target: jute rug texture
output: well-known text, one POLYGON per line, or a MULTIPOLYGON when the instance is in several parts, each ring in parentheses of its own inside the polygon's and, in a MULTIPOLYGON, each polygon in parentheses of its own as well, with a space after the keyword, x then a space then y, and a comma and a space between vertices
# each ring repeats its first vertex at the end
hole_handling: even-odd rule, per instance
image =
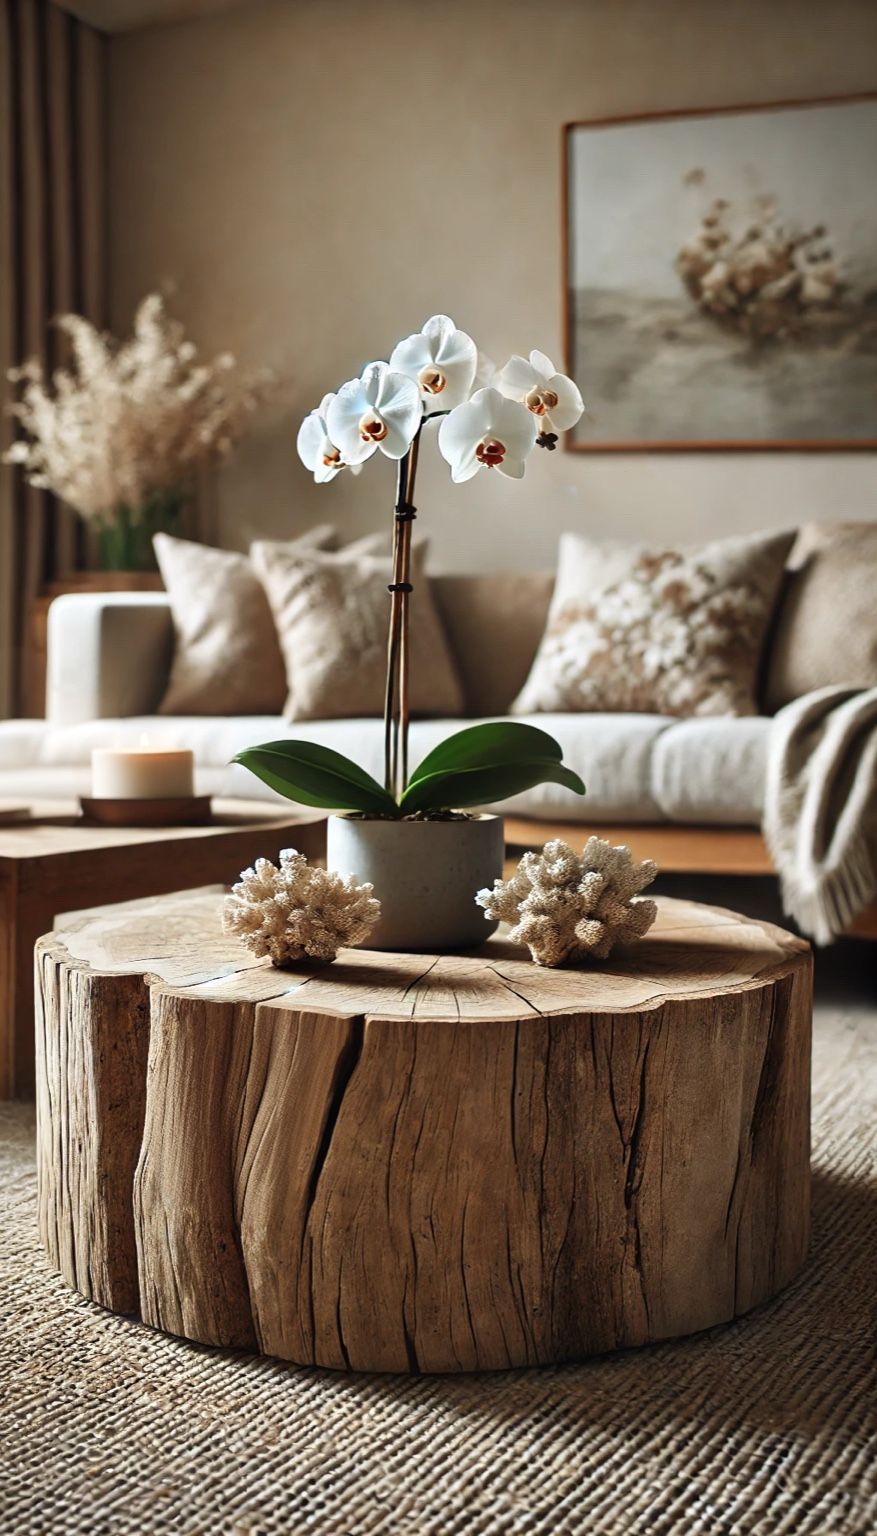
POLYGON ((194 1347, 103 1312, 70 1292, 51 1271, 36 1241, 31 1108, 3 1105, 0 1246, 0 1528, 4 1536, 448 1536, 787 1536, 871 1536, 877 1529, 877 1409, 874 1300, 877 1281, 877 1013, 832 1009, 817 1018, 814 1091, 814 1241, 807 1269, 786 1293, 747 1319, 698 1337, 564 1368, 460 1378, 349 1377, 194 1347))

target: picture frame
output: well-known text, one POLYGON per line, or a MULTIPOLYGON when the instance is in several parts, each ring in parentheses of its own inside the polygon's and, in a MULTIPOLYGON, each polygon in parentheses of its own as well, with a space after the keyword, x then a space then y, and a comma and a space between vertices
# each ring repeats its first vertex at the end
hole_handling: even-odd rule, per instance
POLYGON ((850 95, 637 114, 566 122, 562 130, 563 327, 566 369, 581 386, 589 410, 576 430, 565 437, 571 452, 873 451, 877 444, 877 209, 871 188, 877 155, 877 91, 850 95))

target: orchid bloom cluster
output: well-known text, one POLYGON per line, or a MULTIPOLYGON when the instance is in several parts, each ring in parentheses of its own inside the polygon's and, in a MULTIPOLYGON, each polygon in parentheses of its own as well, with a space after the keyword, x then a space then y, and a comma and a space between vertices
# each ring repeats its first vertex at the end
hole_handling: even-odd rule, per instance
POLYGON ((559 434, 575 426, 585 408, 574 380, 558 372, 546 354, 533 350, 527 359, 516 355, 482 387, 474 387, 485 370, 474 341, 445 314, 429 318, 420 332, 398 343, 388 360, 369 363, 360 376, 328 394, 301 424, 297 444, 300 457, 318 483, 330 481, 345 467, 356 473, 377 450, 396 462, 406 455, 425 421, 441 418, 437 443, 456 483, 469 481, 483 469, 494 469, 511 478, 522 478, 529 453, 537 445, 553 451, 559 434))

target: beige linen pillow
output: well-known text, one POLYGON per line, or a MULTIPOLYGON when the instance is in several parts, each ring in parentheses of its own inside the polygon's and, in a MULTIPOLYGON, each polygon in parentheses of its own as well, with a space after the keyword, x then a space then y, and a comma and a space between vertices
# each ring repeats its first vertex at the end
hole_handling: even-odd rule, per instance
POLYGON ((877 687, 877 521, 830 524, 811 523, 802 528, 790 557, 785 590, 779 606, 770 647, 765 704, 771 713, 810 691, 829 685, 847 685, 860 688, 877 687))
POLYGON ((513 706, 515 714, 544 711, 641 712, 675 716, 755 714, 759 659, 794 533, 725 539, 693 549, 652 550, 641 546, 599 542, 570 533, 562 536, 557 581, 545 634, 529 677, 513 706))
MULTIPOLYGON (((175 648, 170 677, 159 712, 168 715, 205 715, 280 714, 285 696, 285 669, 269 606, 248 555, 158 533, 153 540, 158 565, 170 600, 175 634, 175 648)), ((331 525, 320 525, 293 542, 306 548, 330 547, 335 535, 331 525)))
MULTIPOLYGON (((175 647, 169 682, 159 709, 165 715, 280 715, 286 698, 286 670, 270 607, 249 556, 160 533, 153 540, 158 564, 170 600, 175 634, 175 647)), ((325 523, 280 546, 296 550, 333 550, 336 540, 335 527, 325 523)), ((371 534, 348 546, 352 551, 376 553, 386 545, 385 534, 371 534)))
MULTIPOLYGON (((367 554, 331 556, 314 551, 298 554, 274 543, 262 542, 252 545, 252 560, 265 586, 285 658, 289 692, 285 712, 288 720, 376 716, 383 713, 389 606, 387 585, 392 578, 390 559, 367 554)), ((454 717, 462 714, 462 693, 424 571, 425 544, 413 550, 410 637, 410 699, 413 714, 454 717)))

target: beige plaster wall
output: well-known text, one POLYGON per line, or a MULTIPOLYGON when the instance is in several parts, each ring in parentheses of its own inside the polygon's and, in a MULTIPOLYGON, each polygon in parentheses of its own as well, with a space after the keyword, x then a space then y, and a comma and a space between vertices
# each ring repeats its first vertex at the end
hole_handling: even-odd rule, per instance
MULTIPOLYGON (((110 45, 111 123, 110 203, 113 322, 124 328, 139 295, 162 281, 175 284, 174 306, 200 344, 272 366, 289 379, 287 405, 266 422, 222 478, 219 507, 223 541, 242 546, 254 533, 282 535, 330 513, 352 534, 379 524, 392 499, 393 474, 386 460, 322 490, 312 486, 293 453, 297 421, 324 393, 438 310, 450 312, 495 359, 536 345, 561 359, 560 127, 565 119, 847 92, 877 85, 877 5, 866 0, 557 0, 546 6, 515 0, 369 0, 252 0, 227 14, 114 39, 110 45)), ((464 487, 451 487, 444 467, 426 450, 417 498, 440 565, 498 567, 551 561, 559 531, 569 527, 634 537, 682 539, 800 521, 809 516, 877 516, 873 454, 538 455, 520 486, 487 474, 464 487)))

